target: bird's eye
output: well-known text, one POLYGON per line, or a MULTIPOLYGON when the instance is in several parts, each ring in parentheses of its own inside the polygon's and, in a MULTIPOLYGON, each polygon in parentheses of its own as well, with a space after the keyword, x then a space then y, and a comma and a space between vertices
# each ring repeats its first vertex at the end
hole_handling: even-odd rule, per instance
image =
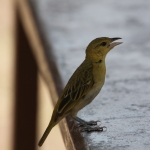
POLYGON ((102 46, 106 46, 107 43, 106 42, 102 42, 101 45, 102 46))

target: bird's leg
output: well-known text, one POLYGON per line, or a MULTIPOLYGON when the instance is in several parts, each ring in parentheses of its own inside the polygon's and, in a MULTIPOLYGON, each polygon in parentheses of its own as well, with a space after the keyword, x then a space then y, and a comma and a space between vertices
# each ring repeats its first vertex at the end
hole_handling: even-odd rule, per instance
POLYGON ((95 121, 91 121, 87 122, 78 117, 72 118, 75 120, 78 122, 79 122, 79 126, 92 125, 97 125, 97 122, 101 122, 99 120, 95 121))

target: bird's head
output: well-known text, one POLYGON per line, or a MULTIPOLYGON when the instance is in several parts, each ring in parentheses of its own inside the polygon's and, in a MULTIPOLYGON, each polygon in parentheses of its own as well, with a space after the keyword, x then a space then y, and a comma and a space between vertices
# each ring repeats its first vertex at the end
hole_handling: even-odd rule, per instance
POLYGON ((122 43, 123 42, 113 42, 122 38, 117 37, 115 38, 102 37, 101 38, 97 38, 90 42, 88 46, 87 45, 86 54, 86 58, 90 59, 92 61, 96 61, 102 58, 104 58, 104 60, 108 52, 116 46, 122 43))

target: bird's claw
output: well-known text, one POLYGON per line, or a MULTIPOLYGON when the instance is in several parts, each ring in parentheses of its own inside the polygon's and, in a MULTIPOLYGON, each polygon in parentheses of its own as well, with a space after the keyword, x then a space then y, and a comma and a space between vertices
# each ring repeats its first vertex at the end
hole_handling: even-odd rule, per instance
POLYGON ((85 131, 89 132, 96 131, 100 131, 100 132, 104 131, 104 128, 108 129, 106 128, 108 127, 102 126, 104 127, 98 127, 100 126, 96 127, 92 127, 94 128, 90 127, 85 127, 81 129, 81 132, 85 132, 85 131))
POLYGON ((91 121, 84 123, 86 124, 78 123, 78 127, 81 127, 85 125, 85 124, 88 125, 92 126, 97 125, 98 122, 101 122, 99 120, 95 121, 91 121))
POLYGON ((97 125, 97 122, 101 122, 98 120, 96 121, 91 121, 87 122, 87 125, 97 125))

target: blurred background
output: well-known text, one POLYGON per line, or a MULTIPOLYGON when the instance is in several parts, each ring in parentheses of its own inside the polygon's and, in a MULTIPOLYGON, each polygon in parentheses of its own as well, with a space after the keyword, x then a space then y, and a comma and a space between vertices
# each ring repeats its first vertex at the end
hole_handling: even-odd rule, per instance
POLYGON ((14 86, 15 60, 15 12, 14 1, 12 0, 0 0, 0 149, 3 150, 11 150, 12 148, 13 134, 13 130, 14 106, 14 90, 15 92, 14 86))
MULTIPOLYGON (((0 0, 0 150, 11 150, 15 149, 14 146, 14 141, 15 137, 14 133, 15 105, 15 89, 16 81, 15 83, 16 61, 16 7, 15 0, 0 0)), ((65 149, 58 125, 52 130, 51 134, 48 138, 44 145, 40 148, 38 148, 37 144, 45 129, 48 124, 53 108, 50 98, 49 92, 45 84, 39 74, 38 76, 38 92, 37 125, 37 136, 36 149, 45 150, 49 148, 57 150, 63 150, 65 149)), ((28 123, 24 125, 30 124, 30 122, 26 122, 28 123)))

